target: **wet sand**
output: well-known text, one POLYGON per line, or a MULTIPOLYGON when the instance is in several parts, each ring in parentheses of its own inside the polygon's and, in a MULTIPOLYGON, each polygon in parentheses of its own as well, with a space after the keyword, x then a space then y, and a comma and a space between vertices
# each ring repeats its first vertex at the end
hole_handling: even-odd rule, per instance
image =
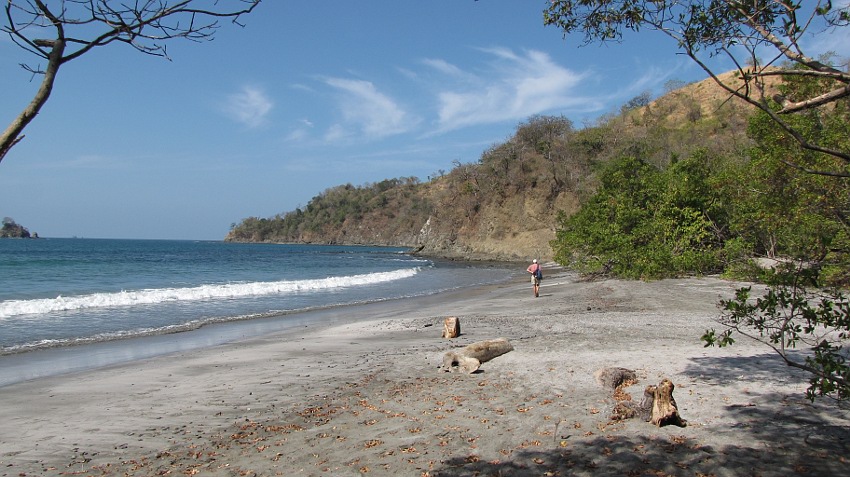
POLYGON ((647 283, 610 280, 585 283, 563 272, 546 277, 537 299, 526 280, 432 297, 329 310, 329 325, 308 326, 238 341, 0 387, 0 477, 47 475, 356 476, 559 476, 578 475, 727 476, 850 475, 850 414, 828 401, 812 403, 804 398, 807 377, 783 365, 766 346, 741 340, 729 349, 704 348, 698 339, 718 315, 717 300, 731 296, 736 284, 713 278, 662 281, 647 283), (613 420, 611 412, 619 400, 641 398, 644 387, 667 377, 675 384, 674 396, 687 426, 656 427, 639 419, 613 420), (446 373, 439 368, 445 351, 498 337, 508 338, 515 350, 483 364, 475 374, 446 373), (639 381, 616 395, 596 382, 593 373, 608 366, 635 369, 639 381), (460 317, 462 336, 449 340, 441 337, 443 319, 450 316, 460 317))

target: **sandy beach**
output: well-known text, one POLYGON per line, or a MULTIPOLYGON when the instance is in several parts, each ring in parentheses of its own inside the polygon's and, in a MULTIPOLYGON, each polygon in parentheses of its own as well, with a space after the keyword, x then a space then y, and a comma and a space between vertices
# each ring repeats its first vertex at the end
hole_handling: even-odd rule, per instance
POLYGON ((804 395, 807 377, 786 367, 765 346, 742 340, 729 349, 704 348, 698 339, 718 315, 717 300, 731 296, 737 284, 713 278, 650 282, 582 281, 570 273, 550 273, 543 283, 540 298, 534 298, 529 283, 522 281, 430 297, 340 308, 332 325, 316 326, 108 367, 0 387, 0 477, 76 475, 143 476, 353 476, 357 475, 438 476, 791 476, 850 475, 850 413, 829 401, 808 402, 804 395), (674 397, 688 426, 656 427, 639 419, 612 420, 612 410, 619 400, 640 399, 645 387, 668 377, 675 385, 674 397), (468 344, 505 336, 515 349, 486 363, 474 374, 447 373, 440 369, 443 353, 468 344), (608 366, 635 369, 639 381, 615 395, 597 382, 593 373, 608 366), (460 318, 462 336, 454 339, 441 338, 443 320, 450 315, 460 318))

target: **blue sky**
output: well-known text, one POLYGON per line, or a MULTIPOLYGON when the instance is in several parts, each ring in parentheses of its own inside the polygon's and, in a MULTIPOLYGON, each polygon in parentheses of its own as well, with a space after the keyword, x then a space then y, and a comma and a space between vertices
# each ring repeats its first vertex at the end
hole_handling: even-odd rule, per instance
MULTIPOLYGON (((690 81, 705 79, 704 73, 677 52, 671 41, 651 31, 629 37, 625 43, 579 47, 580 43, 541 23, 545 1, 485 0, 438 0, 426 2, 266 0, 245 22, 246 28, 225 24, 211 43, 173 42, 167 48, 173 61, 143 55, 121 44, 101 48, 63 66, 47 106, 26 131, 26 137, 0 164, 0 216, 10 217, 43 237, 179 239, 223 239, 232 224, 250 216, 267 217, 303 206, 327 188, 346 183, 361 185, 389 178, 415 176, 424 181, 457 162, 475 162, 489 146, 509 139, 518 124, 535 114, 564 115, 580 127, 646 91, 659 95, 669 80, 690 81)), ((37 85, 17 64, 31 59, 4 37, 0 39, 0 120, 3 128, 30 101, 37 85)), ((844 45, 830 37, 828 46, 844 45)))

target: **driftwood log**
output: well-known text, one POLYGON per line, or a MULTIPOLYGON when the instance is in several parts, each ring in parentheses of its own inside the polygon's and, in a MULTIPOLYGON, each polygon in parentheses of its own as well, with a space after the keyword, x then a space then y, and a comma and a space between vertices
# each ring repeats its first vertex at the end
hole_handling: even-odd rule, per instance
POLYGON ((449 339, 458 337, 460 334, 460 322, 459 318, 455 317, 447 317, 444 321, 443 338, 449 338, 449 339))
POLYGON ((453 350, 446 353, 443 357, 443 361, 442 370, 449 372, 457 372, 472 373, 478 370, 482 363, 486 362, 513 350, 513 347, 506 338, 499 338, 491 340, 487 340, 474 343, 458 350, 453 350))

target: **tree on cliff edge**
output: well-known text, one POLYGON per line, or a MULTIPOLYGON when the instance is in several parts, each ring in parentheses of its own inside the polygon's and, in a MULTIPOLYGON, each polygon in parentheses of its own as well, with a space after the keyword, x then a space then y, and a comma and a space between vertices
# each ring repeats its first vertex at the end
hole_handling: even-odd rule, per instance
POLYGON ((811 40, 817 29, 825 30, 847 28, 850 23, 850 7, 846 2, 835 6, 831 0, 804 2, 796 0, 552 0, 544 12, 544 23, 560 28, 565 34, 584 34, 584 44, 621 40, 627 31, 656 30, 676 41, 680 50, 700 66, 728 93, 745 101, 764 112, 804 149, 836 158, 840 163, 833 168, 819 169, 800 162, 786 161, 787 165, 812 173, 833 176, 850 177, 850 150, 812 139, 806 130, 795 126, 786 118, 796 113, 805 114, 814 109, 850 98, 850 72, 805 54, 806 39, 811 40), (768 86, 777 78, 817 78, 822 87, 794 96, 778 94, 768 86), (712 57, 724 57, 734 64, 738 74, 731 77, 722 77, 708 64, 712 57))
POLYGON ((165 43, 169 40, 182 38, 198 42, 212 39, 221 19, 229 19, 238 25, 240 16, 251 13, 261 0, 184 0, 180 1, 158 0, 142 0, 131 2, 108 0, 7 0, 0 30, 9 35, 15 44, 46 63, 43 67, 39 65, 21 64, 25 70, 41 77, 41 84, 29 105, 14 118, 0 137, 0 162, 9 150, 24 138, 23 131, 41 110, 51 94, 59 69, 66 63, 96 48, 114 43, 124 43, 142 53, 168 58, 165 43))

